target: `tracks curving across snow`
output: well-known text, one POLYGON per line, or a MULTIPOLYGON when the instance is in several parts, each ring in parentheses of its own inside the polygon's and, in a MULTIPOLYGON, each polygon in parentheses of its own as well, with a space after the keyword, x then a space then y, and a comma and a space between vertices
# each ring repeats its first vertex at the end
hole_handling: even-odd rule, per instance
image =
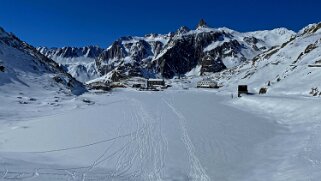
MULTIPOLYGON (((67 180, 84 181, 90 180, 101 181, 106 180, 125 181, 199 181, 222 180, 232 181, 237 180, 258 180, 249 178, 257 178, 261 173, 261 169, 256 169, 257 165, 268 159, 261 149, 267 152, 266 148, 270 148, 270 156, 274 150, 268 146, 280 142, 274 142, 275 135, 283 132, 274 124, 248 113, 223 104, 227 100, 212 93, 194 91, 169 91, 164 92, 120 92, 116 95, 105 97, 98 95, 85 95, 97 103, 102 102, 85 109, 78 108, 65 114, 51 116, 17 125, 28 127, 23 129, 6 129, 3 135, 6 140, 0 147, 0 180, 25 180, 40 181, 67 180), (112 102, 118 103, 107 107, 112 102)), ((319 156, 314 152, 315 138, 319 135, 316 131, 314 136, 310 138, 311 143, 306 152, 316 168, 319 169, 319 156)))
POLYGON ((146 111, 143 104, 139 100, 135 99, 131 99, 131 101, 134 105, 134 112, 136 120, 138 125, 141 124, 146 129, 140 134, 138 139, 136 139, 138 145, 138 150, 141 161, 141 172, 144 178, 153 181, 158 180, 162 180, 162 171, 165 165, 165 154, 168 149, 167 140, 163 135, 161 125, 162 117, 160 116, 156 119, 146 111))
POLYGON ((178 118, 179 125, 181 129, 182 133, 182 138, 181 138, 187 150, 189 156, 190 168, 190 176, 192 180, 203 181, 210 181, 210 177, 207 174, 199 159, 195 153, 195 148, 190 137, 189 136, 188 131, 186 127, 186 118, 174 107, 173 102, 172 100, 170 104, 170 102, 164 99, 162 99, 165 104, 167 104, 167 105, 178 118))

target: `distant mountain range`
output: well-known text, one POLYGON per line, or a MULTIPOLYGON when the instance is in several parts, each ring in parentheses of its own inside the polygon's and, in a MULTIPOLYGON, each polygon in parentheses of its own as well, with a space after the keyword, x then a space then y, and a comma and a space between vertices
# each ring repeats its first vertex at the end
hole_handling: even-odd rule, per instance
POLYGON ((186 27, 179 28, 176 32, 172 32, 164 35, 158 34, 149 34, 142 37, 131 36, 121 37, 105 50, 97 47, 90 47, 76 48, 68 47, 51 49, 42 47, 37 49, 49 58, 51 58, 67 67, 69 73, 81 81, 87 81, 93 78, 106 75, 108 77, 126 78, 134 76, 138 76, 147 78, 152 77, 156 77, 173 78, 174 76, 193 75, 203 75, 207 73, 211 73, 218 72, 227 68, 235 67, 245 61, 250 60, 257 55, 274 47, 279 46, 295 35, 295 32, 282 28, 266 31, 259 31, 242 33, 226 28, 211 28, 207 26, 205 20, 201 21, 194 31, 186 27))
POLYGON ((166 34, 149 34, 142 37, 132 36, 121 37, 105 49, 95 46, 91 46, 79 48, 75 47, 51 48, 41 47, 35 48, 20 40, 12 34, 6 32, 1 28, 0 33, 0 85, 16 82, 25 83, 34 80, 37 75, 48 75, 45 80, 52 81, 63 85, 72 92, 76 90, 84 90, 80 82, 111 81, 117 81, 133 77, 156 78, 168 78, 186 76, 195 77, 204 76, 211 77, 227 87, 233 85, 241 83, 255 85, 256 88, 264 86, 274 86, 276 90, 286 89, 285 86, 299 81, 304 90, 321 85, 317 84, 320 70, 315 67, 321 67, 321 51, 320 47, 321 39, 321 23, 309 25, 297 33, 285 28, 241 33, 227 28, 210 28, 203 19, 194 30, 182 26, 177 31, 166 34), (287 84, 278 84, 281 80, 287 84))

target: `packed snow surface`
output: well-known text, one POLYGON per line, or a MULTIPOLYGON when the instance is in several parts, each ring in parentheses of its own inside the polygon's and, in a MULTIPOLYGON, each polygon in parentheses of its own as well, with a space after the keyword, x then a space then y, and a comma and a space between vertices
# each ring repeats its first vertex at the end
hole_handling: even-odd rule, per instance
POLYGON ((195 89, 183 90, 172 88, 172 90, 157 92, 141 92, 129 89, 117 90, 105 94, 87 93, 78 97, 59 95, 52 96, 46 95, 33 101, 23 95, 18 98, 13 94, 0 95, 1 99, 0 108, 1 121, 0 134, 0 179, 5 180, 179 180, 183 181, 190 180, 204 181, 213 180, 227 181, 272 180, 280 181, 293 180, 318 180, 321 176, 321 159, 320 118, 317 107, 319 100, 314 98, 283 96, 278 97, 260 96, 246 96, 232 99, 231 95, 210 90, 199 90, 195 89), (30 104, 19 104, 16 99, 27 99, 30 104))

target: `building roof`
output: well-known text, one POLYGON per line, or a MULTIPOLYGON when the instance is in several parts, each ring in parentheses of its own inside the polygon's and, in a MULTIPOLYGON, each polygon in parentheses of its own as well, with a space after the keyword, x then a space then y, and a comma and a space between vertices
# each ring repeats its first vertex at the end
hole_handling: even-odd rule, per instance
POLYGON ((165 81, 162 79, 149 79, 146 81, 165 81))
POLYGON ((211 82, 216 83, 216 81, 210 79, 208 80, 204 80, 198 81, 199 83, 202 82, 211 82))

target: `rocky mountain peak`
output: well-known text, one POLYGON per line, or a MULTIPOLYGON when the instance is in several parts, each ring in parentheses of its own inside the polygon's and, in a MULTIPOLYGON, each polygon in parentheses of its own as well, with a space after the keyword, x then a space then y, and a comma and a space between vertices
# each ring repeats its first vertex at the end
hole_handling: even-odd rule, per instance
POLYGON ((188 27, 184 26, 180 27, 177 31, 176 34, 184 34, 190 31, 190 29, 188 27))
POLYGON ((302 35, 307 34, 312 34, 316 32, 320 29, 321 29, 321 22, 317 23, 311 24, 305 27, 301 30, 300 30, 298 34, 302 35))
POLYGON ((201 28, 205 28, 208 27, 208 26, 204 19, 201 19, 198 24, 197 27, 197 29, 201 28))
MULTIPOLYGON (((172 78, 178 75, 189 74, 192 70, 194 75, 204 75, 217 72, 227 68, 232 68, 247 60, 251 60, 255 56, 272 47, 280 45, 288 40, 291 36, 292 32, 282 28, 274 30, 259 31, 242 33, 226 28, 218 28, 216 29, 208 27, 204 19, 201 19, 196 30, 191 30, 185 26, 180 27, 177 31, 166 34, 160 34, 152 33, 141 37, 135 36, 125 36, 118 39, 114 42, 105 50, 94 51, 94 47, 80 49, 74 48, 64 48, 60 51, 55 51, 54 55, 58 55, 62 54, 63 57, 72 58, 67 60, 68 66, 68 70, 72 69, 71 63, 75 63, 84 62, 83 59, 74 59, 80 55, 87 57, 94 57, 89 62, 91 66, 85 66, 87 70, 95 70, 95 75, 100 76, 109 75, 109 73, 116 72, 123 78, 137 76, 148 78, 153 77, 157 77, 172 78), (92 56, 87 56, 90 55, 92 50, 92 56)), ((73 71, 68 71, 80 80, 84 82, 95 76, 89 76, 84 79, 79 79, 77 74, 72 73, 73 71)), ((84 72, 85 69, 81 67, 81 71, 76 72, 84 72)))
POLYGON ((280 45, 289 39, 291 32, 281 29, 277 31, 269 31, 242 33, 226 28, 222 28, 214 29, 209 27, 203 18, 198 25, 197 30, 191 30, 184 26, 178 29, 175 33, 171 33, 163 35, 153 35, 149 34, 143 37, 124 37, 117 40, 95 60, 97 68, 101 75, 106 75, 115 69, 124 78, 133 76, 152 77, 158 77, 171 78, 178 75, 188 74, 196 67, 200 67, 197 71, 197 75, 204 75, 220 71, 227 68, 232 68, 247 60, 251 60, 255 56, 272 47, 280 45))

